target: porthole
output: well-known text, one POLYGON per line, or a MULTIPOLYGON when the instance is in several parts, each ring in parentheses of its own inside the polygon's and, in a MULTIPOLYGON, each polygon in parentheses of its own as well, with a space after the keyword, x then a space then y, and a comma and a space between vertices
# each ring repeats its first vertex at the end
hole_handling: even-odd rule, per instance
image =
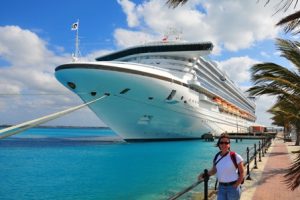
POLYGON ((124 94, 128 92, 130 89, 128 88, 125 89, 120 92, 120 94, 124 94))
POLYGON ((67 84, 71 89, 75 89, 76 87, 75 83, 71 82, 67 82, 67 84))

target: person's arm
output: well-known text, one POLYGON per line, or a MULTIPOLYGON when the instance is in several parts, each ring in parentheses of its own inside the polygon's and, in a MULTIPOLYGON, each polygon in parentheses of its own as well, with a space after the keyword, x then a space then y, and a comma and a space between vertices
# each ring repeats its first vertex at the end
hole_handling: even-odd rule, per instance
MULTIPOLYGON (((209 170, 208 171, 208 176, 212 176, 212 175, 216 174, 216 167, 214 166, 209 170)), ((204 179, 203 175, 205 174, 203 173, 201 173, 198 177, 198 179, 199 181, 204 179)))
POLYGON ((233 186, 236 188, 241 184, 244 178, 244 167, 243 162, 240 162, 238 165, 239 176, 237 181, 233 186))

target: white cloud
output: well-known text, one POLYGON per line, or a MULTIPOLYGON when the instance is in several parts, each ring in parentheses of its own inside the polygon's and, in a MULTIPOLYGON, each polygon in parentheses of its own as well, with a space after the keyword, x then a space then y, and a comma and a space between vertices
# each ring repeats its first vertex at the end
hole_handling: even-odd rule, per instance
MULTIPOLYGON (((42 63, 43 59, 48 56, 51 56, 51 52, 48 51, 45 47, 46 43, 42 40, 40 40, 36 34, 28 30, 24 30, 17 26, 5 26, 0 28, 0 36, 1 34, 0 43, 0 54, 3 59, 7 60, 14 65, 21 67, 22 66, 29 66, 34 64, 38 64, 42 63)), ((42 65, 36 65, 39 67, 45 67, 42 65)))
POLYGON ((141 45, 147 42, 155 40, 156 37, 150 34, 142 32, 131 31, 129 30, 119 28, 115 30, 114 35, 115 38, 119 38, 116 41, 116 45, 120 48, 125 48, 131 46, 137 45, 141 45))
POLYGON ((271 107, 276 101, 276 97, 268 96, 265 95, 257 97, 255 102, 256 104, 256 114, 257 118, 256 123, 268 126, 272 126, 272 121, 270 118, 274 115, 270 115, 272 114, 266 112, 267 110, 271 108, 271 107))
MULTIPOLYGON (((228 50, 235 51, 253 46, 255 42, 276 37, 278 33, 278 29, 274 25, 283 14, 279 13, 273 16, 274 12, 274 6, 265 6, 255 1, 244 1, 228 0, 224 1, 214 0, 199 0, 189 1, 184 5, 172 10, 165 5, 165 0, 153 0, 151 1, 146 1, 141 4, 135 6, 136 9, 130 9, 130 11, 124 11, 129 19, 132 16, 139 16, 139 22, 140 26, 136 26, 134 31, 128 29, 126 34, 114 34, 117 44, 131 45, 123 42, 129 38, 135 38, 140 39, 144 36, 139 37, 136 35, 145 35, 145 32, 157 39, 157 35, 163 35, 170 26, 182 31, 182 39, 189 41, 213 41, 217 51, 223 48, 228 50)), ((121 3, 127 5, 131 1, 127 0, 121 3)), ((116 32, 121 30, 117 29, 116 32)))
POLYGON ((261 54, 260 55, 267 58, 270 58, 270 56, 267 52, 263 51, 259 53, 261 54))
POLYGON ((91 52, 87 55, 85 57, 81 58, 82 60, 91 61, 95 61, 95 59, 103 55, 105 55, 113 52, 113 50, 97 50, 92 52, 91 52))
MULTIPOLYGON (((34 33, 29 30, 22 29, 17 26, 5 26, 0 28, 0 58, 8 63, 10 66, 0 66, 0 72, 1 76, 0 83, 0 124, 4 124, 19 123, 50 114, 82 103, 80 99, 64 87, 55 79, 54 74, 55 67, 62 63, 70 61, 71 55, 61 56, 56 55, 47 48, 47 43, 34 33)), ((103 125, 91 111, 85 109, 82 111, 75 111, 82 114, 76 114, 62 118, 53 122, 55 124, 68 124, 66 118, 74 119, 74 116, 77 116, 76 125, 103 125), (80 117, 84 113, 84 119, 80 117), (91 121, 96 123, 90 123, 91 121)), ((69 124, 74 125, 74 123, 69 124)))
POLYGON ((250 73, 249 71, 250 67, 257 63, 259 63, 259 61, 257 61, 248 57, 249 56, 246 56, 242 57, 234 57, 229 59, 225 61, 219 62, 219 66, 221 70, 225 72, 230 78, 232 80, 240 85, 244 84, 243 83, 251 81, 250 80, 250 73))
POLYGON ((126 13, 127 17, 127 22, 129 27, 134 27, 139 25, 139 20, 136 12, 135 5, 134 3, 128 0, 118 0, 118 2, 122 7, 124 12, 126 13))

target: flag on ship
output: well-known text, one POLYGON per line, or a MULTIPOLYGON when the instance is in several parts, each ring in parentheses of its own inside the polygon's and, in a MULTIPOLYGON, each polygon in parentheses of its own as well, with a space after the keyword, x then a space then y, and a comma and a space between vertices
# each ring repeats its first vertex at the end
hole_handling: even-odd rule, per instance
POLYGON ((78 28, 78 22, 76 22, 72 24, 71 30, 77 30, 78 28))

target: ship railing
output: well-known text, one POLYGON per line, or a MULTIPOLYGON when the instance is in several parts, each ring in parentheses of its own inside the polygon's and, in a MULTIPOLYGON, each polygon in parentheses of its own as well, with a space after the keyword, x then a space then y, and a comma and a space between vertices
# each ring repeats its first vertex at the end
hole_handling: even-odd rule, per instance
MULTIPOLYGON (((208 170, 204 168, 203 173, 204 179, 196 181, 194 183, 168 198, 168 200, 176 200, 197 199, 202 199, 207 200, 216 196, 217 190, 218 181, 213 177, 208 177, 208 170)), ((253 169, 258 169, 257 162, 261 162, 271 144, 274 137, 267 136, 259 141, 257 145, 256 143, 251 147, 247 147, 245 152, 241 156, 246 158, 243 164, 246 169, 246 174, 244 180, 246 181, 250 181, 252 180, 250 172, 253 169), (251 165, 252 169, 249 169, 251 165)))

